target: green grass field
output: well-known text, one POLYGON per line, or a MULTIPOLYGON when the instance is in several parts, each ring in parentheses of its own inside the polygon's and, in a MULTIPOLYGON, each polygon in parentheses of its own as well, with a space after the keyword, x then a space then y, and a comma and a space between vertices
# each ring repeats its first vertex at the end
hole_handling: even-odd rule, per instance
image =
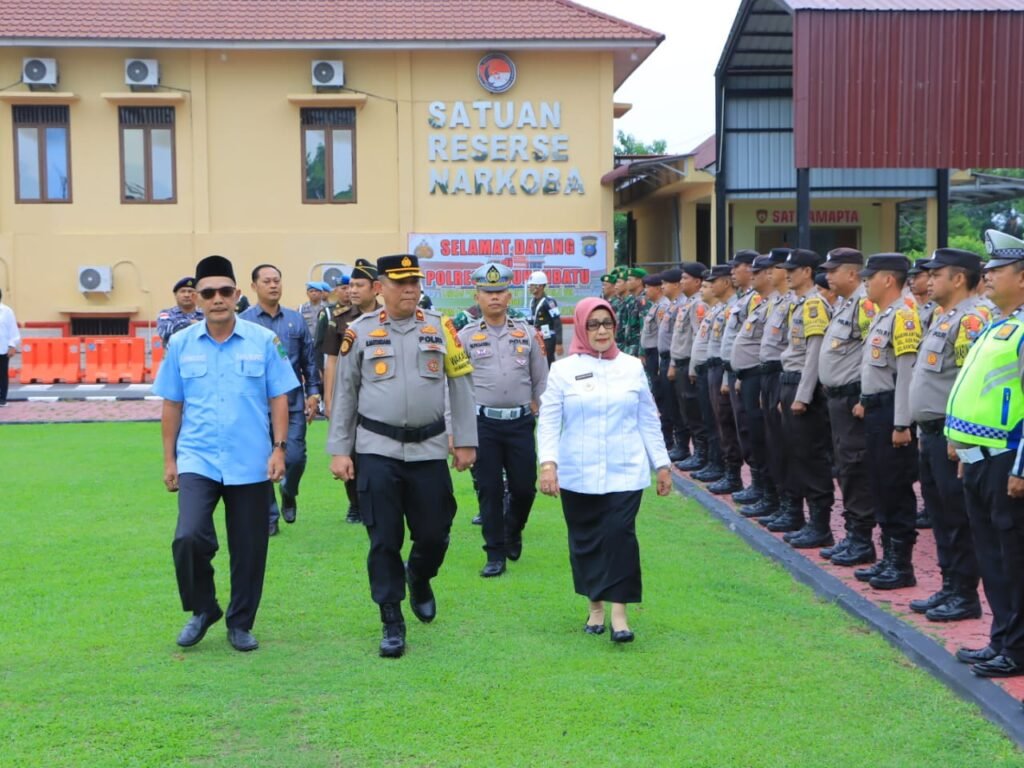
MULTIPOLYGON (((246 656, 230 649, 222 622, 196 647, 183 652, 173 642, 186 617, 179 607, 170 554, 176 499, 162 489, 158 424, 33 425, 0 427, 4 535, 0 555, 0 766, 730 766, 952 767, 1024 765, 1024 757, 993 725, 840 609, 818 600, 780 568, 755 553, 691 502, 648 494, 639 521, 646 601, 630 615, 638 642, 624 648, 582 632, 587 603, 572 592, 563 523, 557 501, 538 496, 521 560, 502 578, 483 581, 479 530, 468 522, 475 508, 468 476, 457 477, 460 506, 447 562, 435 583, 440 615, 433 625, 419 625, 408 610, 410 652, 400 661, 378 659, 379 617, 367 591, 364 530, 344 523, 343 490, 327 473, 322 421, 311 427, 311 460, 301 493, 298 522, 272 541, 263 605, 254 630, 262 648, 246 656)), ((226 606, 228 552, 223 540, 217 577, 226 606)))

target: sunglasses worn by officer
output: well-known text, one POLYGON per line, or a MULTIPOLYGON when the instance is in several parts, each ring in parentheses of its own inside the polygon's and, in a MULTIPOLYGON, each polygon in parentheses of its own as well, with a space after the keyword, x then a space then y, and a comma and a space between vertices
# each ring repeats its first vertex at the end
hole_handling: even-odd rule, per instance
POLYGON ((615 329, 615 321, 609 317, 602 320, 591 319, 586 322, 586 329, 589 331, 595 331, 600 328, 611 329, 615 329))
POLYGON ((222 286, 217 288, 205 288, 198 291, 199 295, 205 300, 209 300, 213 299, 215 295, 219 294, 222 298, 233 298, 236 291, 236 286, 222 286))

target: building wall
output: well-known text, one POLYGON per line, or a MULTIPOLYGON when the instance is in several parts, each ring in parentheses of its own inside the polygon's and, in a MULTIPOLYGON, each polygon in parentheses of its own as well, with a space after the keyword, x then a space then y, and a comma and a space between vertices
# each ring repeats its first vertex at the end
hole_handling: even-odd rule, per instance
POLYGON ((295 305, 304 300, 304 280, 319 278, 318 264, 341 263, 407 250, 411 232, 612 232, 612 190, 600 186, 600 176, 612 165, 612 54, 535 51, 511 53, 518 70, 517 84, 504 95, 489 94, 476 82, 476 65, 484 51, 420 52, 73 49, 0 49, 0 82, 18 81, 23 56, 50 56, 59 60, 60 90, 77 96, 70 106, 72 204, 15 204, 11 103, 12 89, 0 105, 0 286, 22 322, 62 321, 71 313, 128 313, 133 320, 151 321, 160 309, 174 303, 169 288, 203 256, 216 251, 233 259, 240 284, 247 288, 249 269, 263 260, 279 264, 285 276, 285 303, 295 305), (457 101, 514 102, 517 115, 524 102, 559 104, 560 126, 515 129, 529 137, 563 135, 566 159, 514 164, 558 171, 563 181, 570 168, 577 168, 584 192, 549 194, 431 194, 430 168, 507 169, 512 162, 429 162, 428 148, 431 135, 510 133, 493 127, 432 127, 430 104, 440 100, 450 107, 457 101), (185 94, 175 105, 176 204, 121 205, 117 104, 100 94, 129 91, 123 82, 123 62, 128 56, 159 59, 163 94, 185 94), (310 94, 310 60, 317 58, 343 59, 348 88, 371 94, 356 116, 356 205, 303 205, 299 107, 288 100, 288 94, 310 94), (76 282, 79 265, 113 266, 114 290, 108 295, 79 293, 76 282))
MULTIPOLYGON (((856 198, 835 199, 813 198, 811 202, 812 234, 819 229, 857 230, 858 243, 852 245, 867 254, 889 251, 894 247, 891 216, 886 217, 884 210, 895 205, 890 201, 879 203, 856 198)), ((757 247, 757 229, 796 230, 796 200, 772 200, 744 200, 731 203, 732 251, 757 247)), ((795 240, 788 245, 795 248, 795 240)))

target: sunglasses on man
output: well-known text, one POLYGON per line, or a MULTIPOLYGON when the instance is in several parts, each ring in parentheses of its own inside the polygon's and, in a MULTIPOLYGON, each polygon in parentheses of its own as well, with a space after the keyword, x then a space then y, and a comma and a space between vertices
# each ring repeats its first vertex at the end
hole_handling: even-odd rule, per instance
POLYGON ((233 298, 237 289, 235 286, 222 286, 217 288, 205 288, 198 291, 199 295, 205 300, 209 300, 213 299, 215 295, 219 295, 224 298, 233 298))

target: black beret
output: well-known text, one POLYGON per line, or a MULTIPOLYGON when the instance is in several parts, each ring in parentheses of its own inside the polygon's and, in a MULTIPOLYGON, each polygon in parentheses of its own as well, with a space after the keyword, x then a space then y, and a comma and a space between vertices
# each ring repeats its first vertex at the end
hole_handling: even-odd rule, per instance
POLYGON ((882 253, 870 256, 867 261, 864 268, 860 273, 862 277, 868 277, 879 271, 889 271, 907 273, 911 265, 909 259, 904 255, 896 253, 882 253))
POLYGON ((671 268, 662 272, 662 279, 663 283, 669 283, 676 284, 681 282, 682 276, 682 270, 678 268, 671 268))
POLYGON ((195 275, 196 283, 207 277, 211 277, 216 276, 229 278, 232 282, 236 282, 232 264, 227 258, 219 255, 211 255, 201 260, 196 266, 195 275))
POLYGON ((839 247, 828 252, 826 260, 821 266, 827 270, 834 269, 844 264, 858 266, 863 266, 864 262, 864 255, 859 251, 853 248, 839 247))
POLYGON ((647 276, 642 279, 645 286, 654 286, 659 287, 663 284, 661 273, 656 273, 647 276))
POLYGON ((681 271, 686 274, 696 278, 702 279, 706 268, 704 265, 696 262, 684 262, 681 266, 681 271))
POLYGON ((173 286, 173 293, 178 293, 176 292, 183 288, 195 288, 195 278, 191 277, 183 277, 173 286))
POLYGON ((960 267, 969 271, 977 273, 981 271, 982 259, 975 253, 965 250, 950 248, 942 248, 934 251, 931 260, 920 260, 914 265, 922 270, 938 269, 947 266, 960 267))

